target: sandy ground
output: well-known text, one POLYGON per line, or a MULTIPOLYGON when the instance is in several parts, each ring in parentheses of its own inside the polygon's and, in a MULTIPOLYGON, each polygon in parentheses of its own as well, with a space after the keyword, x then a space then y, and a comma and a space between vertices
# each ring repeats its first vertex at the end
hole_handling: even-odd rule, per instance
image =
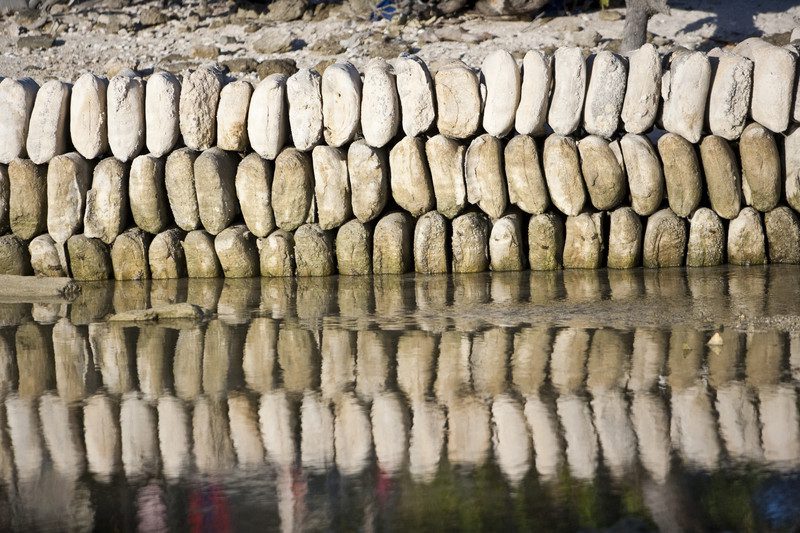
MULTIPOLYGON (((126 65, 146 74, 156 68, 180 71, 211 62, 228 63, 237 76, 258 79, 256 63, 281 57, 294 60, 298 67, 324 66, 333 59, 347 58, 359 66, 375 55, 391 58, 405 51, 414 52, 433 64, 446 60, 461 59, 470 65, 479 66, 485 54, 502 47, 521 57, 528 49, 556 47, 565 44, 576 44, 589 50, 616 49, 624 26, 624 8, 568 15, 553 8, 534 18, 508 20, 487 18, 471 12, 455 17, 420 20, 371 22, 354 20, 341 5, 320 7, 305 20, 289 22, 267 22, 263 14, 237 10, 233 2, 212 2, 212 13, 201 17, 196 2, 159 11, 157 2, 132 2, 125 6, 118 0, 97 0, 44 16, 8 16, 0 20, 0 76, 30 76, 38 80, 54 77, 72 81, 84 71, 112 74, 126 65), (22 47, 20 38, 47 33, 55 38, 54 45, 40 49, 22 47), (142 27, 147 14, 166 15, 153 26, 142 27)), ((795 0, 673 0, 671 16, 657 15, 649 24, 653 42, 665 51, 676 45, 705 50, 759 34, 786 41, 792 28, 800 25, 800 4, 795 0)))

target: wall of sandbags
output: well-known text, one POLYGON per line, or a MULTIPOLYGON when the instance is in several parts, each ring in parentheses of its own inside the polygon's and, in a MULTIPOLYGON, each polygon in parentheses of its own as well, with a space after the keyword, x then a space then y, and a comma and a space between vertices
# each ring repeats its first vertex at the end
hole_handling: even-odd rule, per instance
POLYGON ((579 48, 561 47, 553 55, 530 50, 519 64, 509 52, 493 51, 476 70, 456 60, 432 70, 416 56, 370 60, 360 72, 349 62, 334 63, 321 74, 304 69, 291 76, 271 75, 254 87, 248 81, 227 79, 215 68, 201 68, 181 78, 163 71, 145 78, 126 70, 109 80, 85 73, 74 84, 53 80, 40 85, 29 79, 0 80, 0 273, 74 276, 78 279, 271 276, 503 270, 737 264, 800 263, 800 128, 796 46, 778 47, 754 37, 730 49, 702 53, 679 49, 662 58, 650 44, 623 58, 605 50, 588 57, 579 48))

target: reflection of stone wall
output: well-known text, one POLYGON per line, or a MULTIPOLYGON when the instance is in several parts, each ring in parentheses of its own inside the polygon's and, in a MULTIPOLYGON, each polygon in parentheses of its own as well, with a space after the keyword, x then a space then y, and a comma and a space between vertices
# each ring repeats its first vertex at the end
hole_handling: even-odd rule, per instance
POLYGON ((503 50, 489 54, 478 71, 456 61, 433 72, 416 56, 371 61, 360 74, 349 62, 335 63, 321 74, 304 69, 291 76, 271 75, 254 88, 246 81, 228 80, 214 69, 200 69, 180 79, 162 71, 145 79, 127 70, 109 80, 86 73, 73 83, 5 79, 0 84, 0 234, 0 272, 74 276, 79 279, 273 276, 424 272, 577 268, 698 266, 800 262, 800 129, 800 101, 795 93, 797 47, 777 47, 754 37, 730 49, 706 53, 678 50, 663 58, 648 44, 624 59, 605 50, 588 58, 577 48, 560 48, 552 56, 531 50, 519 64, 503 50))

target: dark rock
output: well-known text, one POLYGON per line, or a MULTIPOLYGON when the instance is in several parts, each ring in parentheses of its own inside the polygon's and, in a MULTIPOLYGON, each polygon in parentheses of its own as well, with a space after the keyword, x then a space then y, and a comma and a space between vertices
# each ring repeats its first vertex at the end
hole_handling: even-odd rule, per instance
POLYGON ((306 9, 306 0, 274 0, 269 3, 268 12, 265 18, 269 21, 287 22, 300 19, 303 15, 306 9))
POLYGON ((272 74, 279 73, 284 74, 288 77, 297 72, 297 67, 295 61, 292 59, 270 59, 259 62, 256 68, 256 72, 261 80, 272 74))
POLYGON ((147 27, 159 25, 166 23, 167 19, 166 15, 160 10, 154 7, 145 8, 140 14, 139 19, 139 24, 143 27, 147 27))
POLYGON ((52 47, 55 41, 52 35, 26 35, 19 38, 16 45, 20 48, 35 49, 46 49, 52 47))
POLYGON ((192 48, 192 55, 197 58, 206 59, 217 59, 221 53, 219 47, 212 45, 198 45, 192 48))
POLYGON ((249 73, 257 70, 259 63, 255 60, 251 58, 236 58, 220 62, 230 73, 249 73))
POLYGON ((341 45, 340 40, 336 37, 326 37, 313 43, 310 48, 312 51, 327 55, 335 55, 345 51, 345 47, 341 45))

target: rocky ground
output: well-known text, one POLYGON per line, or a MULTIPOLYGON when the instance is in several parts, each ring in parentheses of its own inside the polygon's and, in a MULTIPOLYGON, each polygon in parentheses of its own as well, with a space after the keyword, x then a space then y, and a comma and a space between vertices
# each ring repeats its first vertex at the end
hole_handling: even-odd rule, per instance
MULTIPOLYGON (((52 77, 73 80, 86 70, 111 75, 127 66, 146 74, 157 68, 178 72, 211 62, 221 63, 237 76, 255 80, 277 70, 294 70, 294 66, 322 68, 336 59, 347 58, 360 67, 367 58, 378 56, 392 58, 403 52, 415 52, 431 64, 456 58, 476 67, 490 50, 503 47, 519 57, 533 47, 550 48, 573 43, 589 50, 614 49, 619 45, 624 23, 625 9, 597 10, 570 15, 554 6, 534 17, 490 18, 475 12, 424 20, 401 17, 377 21, 361 20, 350 4, 320 4, 304 12, 301 0, 276 0, 268 10, 241 6, 232 1, 211 1, 207 12, 194 0, 164 8, 156 1, 91 0, 73 3, 56 5, 47 12, 30 12, 0 17, 0 76, 30 76, 40 81, 52 77)), ((672 0, 672 15, 658 15, 650 21, 651 40, 665 52, 676 45, 705 50, 740 40, 751 35, 767 36, 776 43, 788 42, 789 32, 800 23, 800 5, 794 0, 672 0)))

